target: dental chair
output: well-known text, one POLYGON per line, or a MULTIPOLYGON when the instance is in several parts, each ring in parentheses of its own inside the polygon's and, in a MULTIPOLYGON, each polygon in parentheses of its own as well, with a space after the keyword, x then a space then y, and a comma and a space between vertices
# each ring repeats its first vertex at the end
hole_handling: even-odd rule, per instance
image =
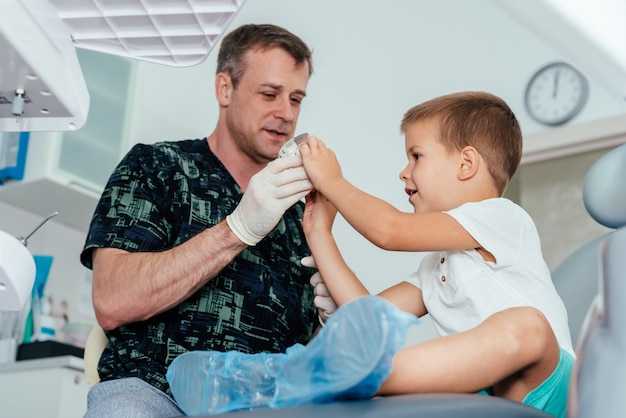
POLYGON ((583 184, 583 200, 586 208, 592 218, 602 225, 612 229, 605 235, 592 240, 580 247, 560 264, 552 273, 553 281, 567 308, 573 337, 576 343, 577 358, 572 375, 568 400, 568 418, 615 418, 624 416, 626 409, 626 307, 624 300, 626 295, 626 143, 601 156, 588 171, 583 184))
MULTIPOLYGON (((573 341, 577 342, 589 307, 598 292, 600 282, 596 277, 601 266, 601 259, 598 254, 602 244, 607 237, 606 233, 583 244, 555 268, 552 273, 553 282, 559 294, 567 307, 570 330, 573 341)), ((583 182, 583 200, 585 207, 592 218, 601 225, 612 230, 620 228, 626 225, 626 151, 625 146, 620 146, 599 158, 588 171, 583 182)))
MULTIPOLYGON (((584 244, 554 270, 553 279, 572 319, 571 327, 577 353, 568 399, 568 418, 622 418, 626 409, 626 304, 623 300, 626 296, 626 143, 604 155, 589 170, 583 183, 583 200, 589 213, 597 222, 612 229, 609 233, 584 244)), ((206 416, 226 418, 279 418, 284 417, 313 418, 358 417, 413 418, 549 418, 553 416, 528 406, 501 398, 467 394, 416 394, 389 397, 278 409, 259 409, 206 416)))

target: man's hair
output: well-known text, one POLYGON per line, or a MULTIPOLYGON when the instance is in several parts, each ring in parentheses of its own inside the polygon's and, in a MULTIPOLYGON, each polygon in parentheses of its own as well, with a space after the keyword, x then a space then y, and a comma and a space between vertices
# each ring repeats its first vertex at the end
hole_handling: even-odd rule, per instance
POLYGON ((401 123, 401 133, 405 134, 410 126, 417 122, 431 120, 439 123, 439 140, 448 151, 457 151, 469 145, 474 146, 486 162, 489 171, 499 191, 503 193, 519 165, 521 160, 523 139, 521 129, 515 115, 504 100, 492 94, 484 92, 459 92, 438 97, 417 105, 406 112, 401 123))
POLYGON ((309 76, 313 73, 312 58, 312 53, 308 46, 296 35, 279 26, 268 24, 247 24, 239 27, 228 34, 223 38, 218 55, 217 64, 217 73, 226 72, 231 76, 233 87, 236 88, 246 69, 246 64, 244 56, 249 50, 265 50, 273 48, 280 48, 292 56, 298 67, 308 63, 309 76))

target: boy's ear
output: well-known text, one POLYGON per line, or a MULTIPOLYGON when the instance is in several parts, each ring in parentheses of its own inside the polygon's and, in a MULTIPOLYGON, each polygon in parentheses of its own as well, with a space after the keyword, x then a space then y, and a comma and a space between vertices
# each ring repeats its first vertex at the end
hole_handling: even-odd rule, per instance
POLYGON ((217 100, 220 105, 225 106, 229 104, 231 95, 232 88, 232 84, 231 79, 228 73, 222 72, 218 73, 215 79, 215 88, 216 96, 217 100))
POLYGON ((467 180, 473 177, 477 173, 480 160, 478 152, 475 147, 471 146, 466 146, 460 151, 459 156, 459 161, 458 180, 467 180))

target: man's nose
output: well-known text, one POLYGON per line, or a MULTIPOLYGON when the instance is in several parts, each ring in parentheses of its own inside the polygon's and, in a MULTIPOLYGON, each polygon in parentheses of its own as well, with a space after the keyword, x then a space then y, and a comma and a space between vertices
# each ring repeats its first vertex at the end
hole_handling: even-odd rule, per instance
POLYGON ((297 111, 289 97, 284 98, 286 99, 280 99, 276 101, 276 108, 274 114, 275 117, 282 119, 286 121, 293 121, 297 115, 297 111))

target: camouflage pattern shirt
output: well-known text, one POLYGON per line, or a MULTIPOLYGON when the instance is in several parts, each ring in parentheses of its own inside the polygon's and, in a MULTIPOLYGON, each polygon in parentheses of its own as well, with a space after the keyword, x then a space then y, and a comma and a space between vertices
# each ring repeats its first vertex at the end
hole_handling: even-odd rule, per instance
MULTIPOLYGON (((248 247, 232 260, 219 274, 183 303, 145 321, 127 324, 108 332, 109 343, 100 360, 99 373, 103 381, 126 377, 141 378, 171 396, 165 375, 168 366, 177 355, 192 350, 242 351, 247 353, 280 352, 297 343, 305 344, 311 337, 316 322, 313 289, 308 280, 315 270, 301 266, 300 259, 310 253, 301 228, 303 204, 299 202, 288 210, 273 231, 254 247, 248 247)), ((114 170, 97 205, 80 261, 91 269, 92 249, 102 247, 117 248, 132 252, 162 251, 177 246, 202 231, 218 223, 234 210, 242 196, 242 191, 216 156, 211 151, 205 138, 134 146, 114 170)))

